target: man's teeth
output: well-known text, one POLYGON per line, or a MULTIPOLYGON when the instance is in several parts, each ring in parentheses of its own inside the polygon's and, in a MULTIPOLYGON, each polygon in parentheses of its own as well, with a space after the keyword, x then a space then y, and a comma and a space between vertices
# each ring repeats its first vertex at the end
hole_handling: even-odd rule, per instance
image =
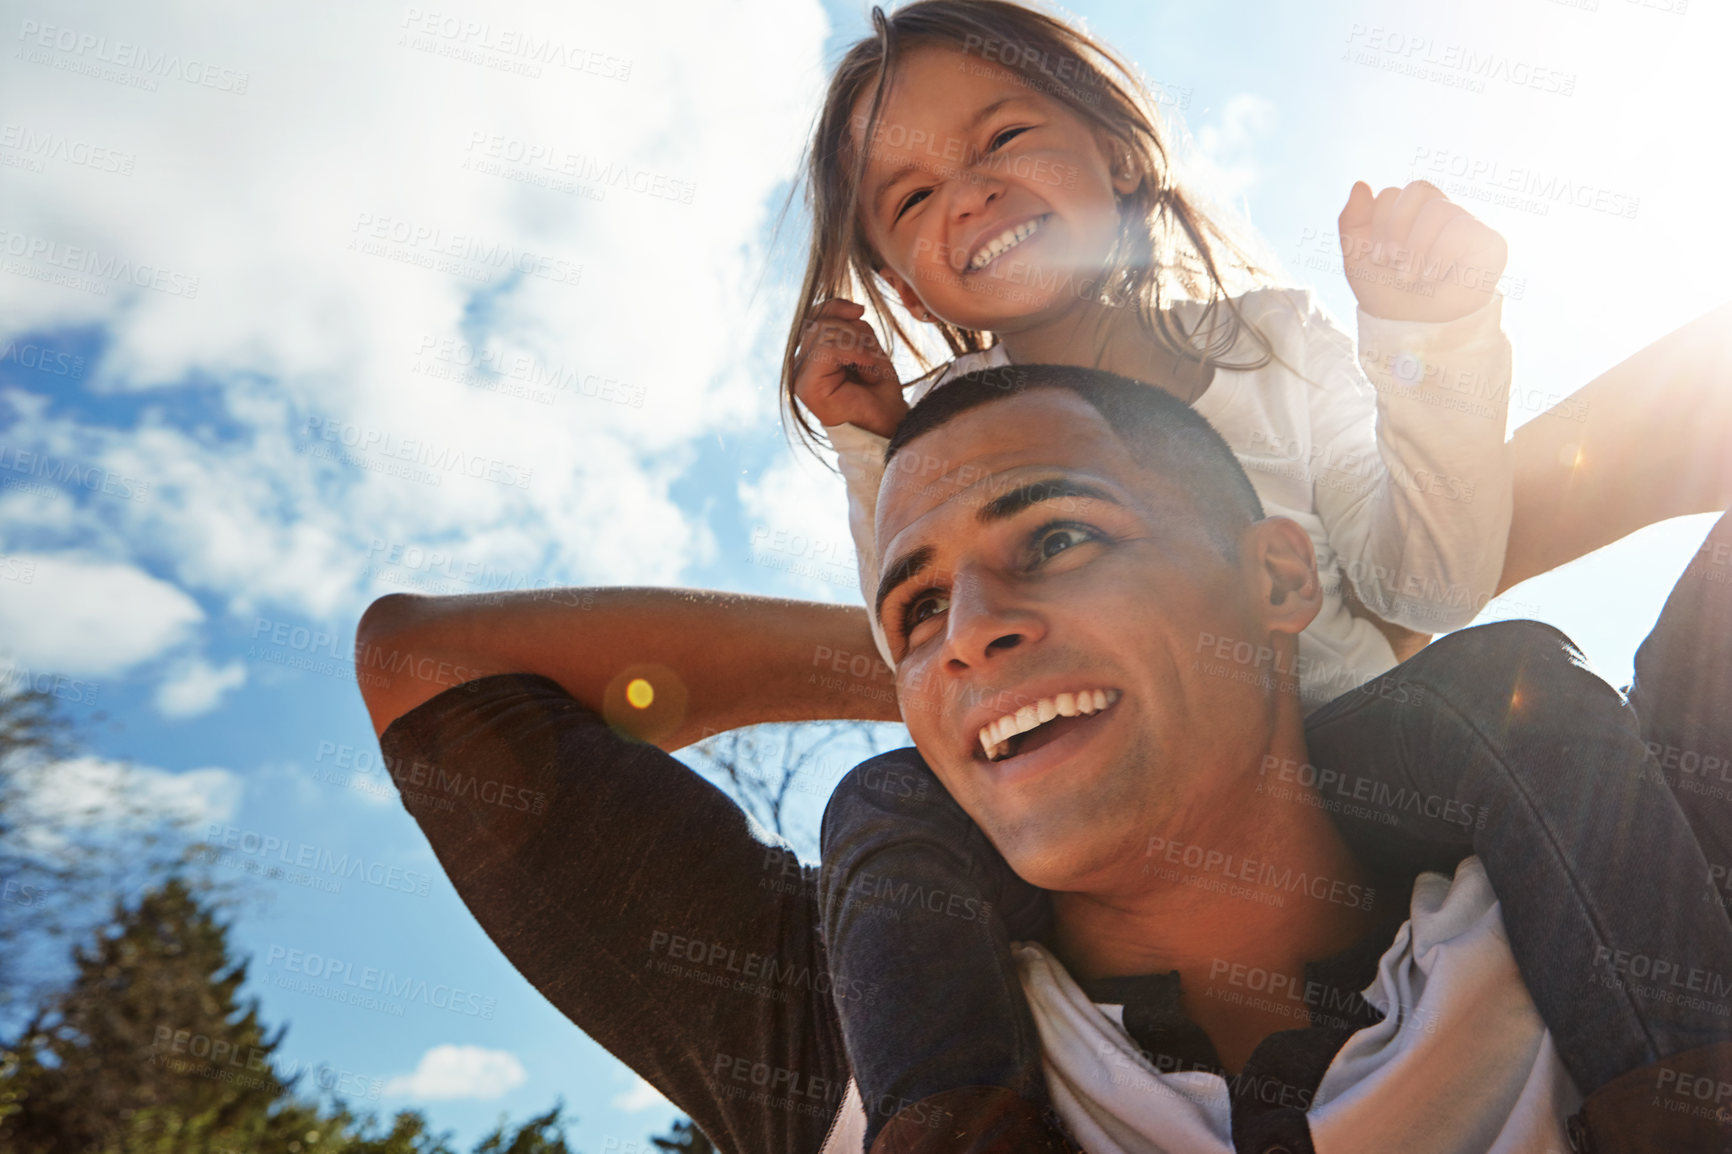
POLYGON ((1120 698, 1121 692, 1116 689, 1095 689, 1061 694, 1021 707, 1017 712, 1005 715, 981 729, 978 736, 987 760, 997 760, 1008 754, 1008 740, 1056 718, 1091 714, 1103 710, 1120 698))
POLYGON ((1038 231, 1042 223, 1042 218, 1035 218, 1020 225, 1006 230, 976 252, 970 262, 970 270, 979 270, 1005 252, 1019 244, 1038 231))

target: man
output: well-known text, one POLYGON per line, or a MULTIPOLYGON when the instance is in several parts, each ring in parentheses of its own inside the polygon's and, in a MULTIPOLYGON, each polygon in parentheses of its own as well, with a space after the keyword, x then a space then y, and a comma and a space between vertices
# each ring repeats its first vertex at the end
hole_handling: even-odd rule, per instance
MULTIPOLYGON (((1565 1119, 1580 1102, 1515 971, 1483 870, 1391 879, 1352 855, 1303 776, 1282 793, 1259 789, 1265 766, 1307 764, 1300 704, 1287 670, 1320 596, 1307 536, 1292 522, 1243 515, 1193 476, 1238 469, 1205 425, 1184 454, 1145 459, 1078 393, 1038 382, 901 442, 878 506, 884 574, 876 609, 898 651, 897 701, 917 747, 946 787, 1024 879, 1056 892, 1054 935, 1018 955, 1066 1122, 1091 1150, 1563 1149, 1565 1119), (994 720, 1049 695, 1088 691, 1098 709, 1029 734, 1004 761, 986 757, 994 720), (1307 880, 1294 901, 1260 883, 1214 886, 1208 862, 1262 863, 1307 880), (1204 636, 1243 645, 1247 663, 1199 661, 1204 636)), ((896 1116, 875 1146, 1011 1151, 1027 1123, 999 1097, 863 1104, 851 1093, 834 1000, 873 998, 870 982, 832 977, 817 934, 816 872, 756 836, 733 803, 664 753, 718 730, 764 721, 896 717, 861 610, 681 591, 601 590, 497 597, 382 598, 361 623, 357 666, 402 674, 363 678, 363 693, 406 802, 480 924, 549 1000, 695 1118, 723 1150, 858 1150, 865 1107, 896 1116)), ((1638 1073, 1648 1091, 1702 1076, 1670 1067, 1638 1073)))

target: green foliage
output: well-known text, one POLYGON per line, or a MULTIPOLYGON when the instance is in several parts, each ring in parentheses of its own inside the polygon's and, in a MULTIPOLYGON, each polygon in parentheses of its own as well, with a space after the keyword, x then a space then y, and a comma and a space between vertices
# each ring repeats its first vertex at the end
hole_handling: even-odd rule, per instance
POLYGON ((76 759, 83 751, 53 696, 37 691, 0 688, 0 1034, 15 1029, 68 979, 65 966, 73 942, 86 941, 107 916, 115 894, 136 893, 170 873, 179 872, 210 901, 218 889, 192 861, 186 815, 151 805, 148 792, 131 789, 131 768, 99 759, 94 779, 79 781, 92 767, 76 759))
MULTIPOLYGON (((117 905, 111 924, 75 954, 75 978, 35 1014, 18 1038, 0 1046, 0 1150, 16 1154, 456 1154, 447 1135, 432 1132, 419 1112, 402 1110, 388 1123, 354 1113, 342 1102, 320 1103, 295 1094, 297 1078, 279 1078, 271 1061, 287 1028, 271 1033, 259 1019, 257 1001, 239 998, 247 967, 228 956, 227 929, 186 880, 172 876, 130 907, 117 905)), ((562 1104, 513 1128, 503 1121, 475 1147, 475 1154, 573 1154, 563 1137, 562 1104)))
POLYGON ((683 1154, 715 1154, 715 1147, 690 1119, 679 1119, 674 1122, 668 1135, 652 1137, 651 1141, 659 1150, 683 1154))
MULTIPOLYGON (((223 890, 202 873, 174 825, 128 801, 124 785, 85 814, 58 814, 59 823, 45 827, 32 808, 32 795, 77 752, 68 726, 46 693, 0 691, 0 1150, 7 1154, 459 1154, 447 1133, 434 1132, 421 1112, 403 1109, 387 1120, 355 1112, 341 1100, 309 1098, 298 1092, 299 1076, 280 1078, 273 1058, 288 1028, 267 1029, 256 999, 241 998, 248 964, 230 957, 227 923, 217 917, 223 890), (143 893, 131 904, 113 901, 112 894, 143 893)), ((505 1118, 474 1147, 473 1154, 577 1154, 566 1142, 562 1103, 513 1127, 505 1118)), ((690 1125, 661 1148, 703 1154, 714 1150, 690 1125)))
POLYGON ((557 1103, 545 1113, 531 1118, 507 1137, 504 1121, 475 1147, 473 1154, 575 1154, 565 1142, 563 1133, 564 1123, 561 1118, 563 1104, 557 1103))

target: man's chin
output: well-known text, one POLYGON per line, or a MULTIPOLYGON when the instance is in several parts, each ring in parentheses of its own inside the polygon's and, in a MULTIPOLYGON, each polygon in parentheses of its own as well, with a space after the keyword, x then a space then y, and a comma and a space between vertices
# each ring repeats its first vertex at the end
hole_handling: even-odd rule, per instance
POLYGON ((1086 870, 1082 866, 1091 848, 1083 834, 1062 819, 1056 822, 1051 814, 1028 822, 1000 826, 998 831, 988 831, 989 836, 1014 873, 1030 884, 1049 891, 1074 889, 1086 870))

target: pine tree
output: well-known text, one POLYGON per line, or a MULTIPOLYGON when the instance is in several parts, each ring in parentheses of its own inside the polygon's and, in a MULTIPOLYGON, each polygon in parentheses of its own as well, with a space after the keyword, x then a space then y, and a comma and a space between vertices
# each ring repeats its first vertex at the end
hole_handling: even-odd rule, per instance
MULTIPOLYGON (((323 1105, 295 1095, 296 1078, 279 1078, 272 1059, 287 1027, 270 1032, 259 1019, 257 1000, 241 1000, 247 964, 229 957, 228 928, 185 879, 172 876, 131 907, 117 905, 111 925, 75 953, 75 978, 36 1014, 15 1044, 0 1046, 0 1150, 13 1154, 454 1154, 447 1135, 432 1132, 419 1111, 399 1111, 388 1125, 369 1115, 360 1118, 341 1102, 323 1105)), ((503 1121, 475 1147, 475 1154, 574 1154, 564 1141, 561 1104, 513 1128, 503 1121)))
POLYGON ((256 1001, 242 1006, 238 996, 247 964, 228 959, 227 930, 182 879, 172 878, 146 894, 133 908, 117 907, 111 928, 74 954, 76 973, 70 985, 35 1015, 12 1050, 10 1115, 0 1120, 0 1145, 22 1153, 136 1148, 159 1127, 179 1151, 191 1151, 240 1136, 265 1139, 270 1131, 299 1126, 292 1110, 273 1120, 270 1108, 292 1091, 273 1071, 270 1059, 284 1032, 269 1036, 258 1018, 256 1001))
POLYGON ((505 1131, 506 1124, 503 1120, 491 1134, 481 1140, 475 1148, 474 1154, 574 1154, 564 1140, 562 1115, 563 1105, 557 1102, 547 1113, 530 1118, 508 1137, 505 1131))
MULTIPOLYGON (((187 815, 151 805, 145 792, 130 788, 131 767, 102 760, 101 789, 88 794, 82 810, 67 804, 80 790, 57 789, 89 768, 78 764, 84 751, 58 701, 49 693, 16 687, 0 663, 0 1036, 17 1028, 67 981, 71 943, 86 940, 107 918, 114 894, 136 893, 154 880, 177 871, 192 877, 202 872, 189 856, 187 815)), ((194 887, 208 893, 218 887, 202 878, 194 887)))

